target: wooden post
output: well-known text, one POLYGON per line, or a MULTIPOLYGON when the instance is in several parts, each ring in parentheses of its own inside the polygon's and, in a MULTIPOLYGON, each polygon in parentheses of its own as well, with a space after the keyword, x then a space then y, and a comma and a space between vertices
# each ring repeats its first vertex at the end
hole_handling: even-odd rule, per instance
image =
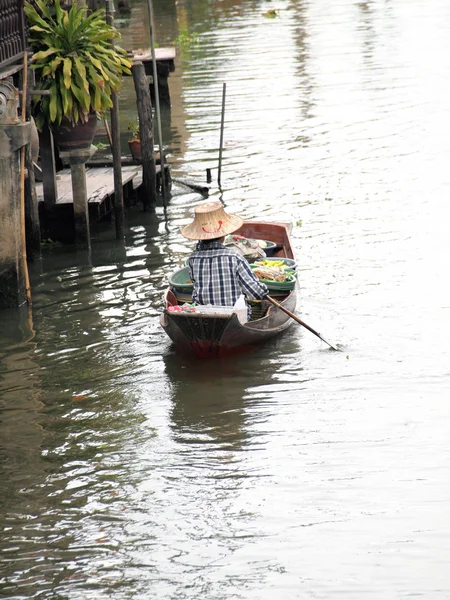
POLYGON ((167 207, 165 174, 165 164, 163 146, 161 120, 161 115, 159 99, 159 94, 158 79, 156 57, 154 38, 153 15, 153 7, 152 0, 147 0, 149 12, 150 37, 152 57, 153 75, 153 81, 155 97, 155 104, 157 124, 159 141, 160 153, 161 177, 161 183, 164 209, 168 208, 167 207))
POLYGON ((90 248, 89 218, 87 197, 85 163, 71 163, 71 169, 72 185, 74 209, 74 217, 76 244, 78 248, 90 248))
POLYGON ((44 125, 42 131, 39 136, 40 144, 40 153, 43 182, 44 208, 49 211, 55 206, 58 197, 56 177, 56 172, 53 137, 51 132, 47 125, 44 125))
MULTIPOLYGON (((111 97, 113 105, 110 112, 111 116, 111 127, 112 147, 115 195, 114 196, 114 205, 116 232, 116 239, 122 239, 124 236, 124 210, 123 189, 122 178, 121 155, 120 129, 119 112, 119 106, 118 95, 113 91, 111 97)), ((106 20, 109 25, 114 26, 114 12, 115 12, 113 0, 106 0, 106 20)), ((111 40, 113 47, 114 45, 114 40, 111 40)))
POLYGON ((219 154, 218 177, 218 183, 219 189, 221 186, 221 176, 222 156, 223 138, 224 126, 225 104, 226 88, 226 84, 224 81, 223 85, 222 102, 221 120, 220 137, 219 154))
POLYGON ((25 179, 25 215, 26 237, 26 246, 27 256, 29 260, 39 259, 41 255, 41 247, 40 243, 41 239, 37 194, 36 195, 34 168, 31 154, 30 145, 28 145, 25 151, 25 167, 27 171, 27 175, 25 179))
MULTIPOLYGON (((25 180, 25 216, 26 238, 26 246, 27 256, 30 261, 41 258, 41 237, 39 215, 38 203, 35 185, 35 178, 33 161, 37 162, 39 151, 39 140, 37 128, 31 116, 31 94, 26 95, 26 120, 31 120, 31 143, 26 147, 25 154, 25 167, 27 174, 25 180)), ((35 83, 34 69, 27 69, 27 89, 33 91, 35 83)))
POLYGON ((144 209, 149 209, 154 213, 156 205, 156 178, 154 154, 154 144, 151 97, 150 91, 143 63, 139 61, 134 63, 132 70, 136 94, 140 136, 141 145, 143 178, 140 193, 144 209))
MULTIPOLYGON (((25 288, 26 296, 28 305, 31 306, 32 301, 31 296, 31 290, 28 270, 26 246, 26 232, 25 209, 25 165, 26 149, 29 144, 29 139, 27 144, 22 146, 20 150, 20 210, 21 232, 21 259, 24 276, 25 288)), ((27 96, 28 74, 28 54, 25 49, 24 56, 24 61, 22 81, 22 95, 21 118, 21 123, 26 123, 26 108, 27 96)))
POLYGON ((92 155, 91 149, 83 149, 81 150, 72 150, 68 152, 60 152, 61 158, 68 161, 70 165, 72 186, 73 204, 75 232, 75 242, 78 249, 86 249, 90 250, 90 238, 89 217, 86 178, 85 164, 92 155))

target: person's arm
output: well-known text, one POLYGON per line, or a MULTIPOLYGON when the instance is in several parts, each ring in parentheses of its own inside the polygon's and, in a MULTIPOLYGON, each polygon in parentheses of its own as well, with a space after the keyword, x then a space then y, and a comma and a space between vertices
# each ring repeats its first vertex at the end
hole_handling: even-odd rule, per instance
POLYGON ((249 264, 245 259, 240 259, 237 271, 240 285, 243 292, 248 299, 254 299, 258 300, 264 298, 269 292, 267 286, 259 280, 253 272, 249 264))

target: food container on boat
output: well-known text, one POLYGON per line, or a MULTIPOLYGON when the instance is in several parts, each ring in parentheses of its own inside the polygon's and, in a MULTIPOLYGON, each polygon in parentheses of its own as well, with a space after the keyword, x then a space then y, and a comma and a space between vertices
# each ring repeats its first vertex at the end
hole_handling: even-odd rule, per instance
POLYGON ((169 276, 169 283, 171 287, 176 295, 182 294, 187 295, 192 295, 194 285, 190 277, 189 267, 184 267, 177 270, 169 276))
POLYGON ((280 268, 295 271, 297 267, 297 263, 295 260, 283 257, 267 257, 265 258, 258 259, 252 262, 252 266, 276 266, 280 268))
POLYGON ((264 251, 267 257, 269 257, 273 256, 275 251, 277 247, 276 243, 272 241, 259 239, 255 239, 255 240, 258 244, 264 251))
MULTIPOLYGON (((260 281, 265 284, 270 291, 278 291, 280 292, 294 290, 296 283, 296 279, 294 271, 285 271, 285 281, 276 281, 274 280, 261 278, 260 281)), ((252 269, 256 269, 259 267, 256 265, 250 265, 252 269)))
POLYGON ((195 312, 201 314, 210 315, 231 316, 235 311, 233 307, 216 305, 199 305, 195 307, 195 312))

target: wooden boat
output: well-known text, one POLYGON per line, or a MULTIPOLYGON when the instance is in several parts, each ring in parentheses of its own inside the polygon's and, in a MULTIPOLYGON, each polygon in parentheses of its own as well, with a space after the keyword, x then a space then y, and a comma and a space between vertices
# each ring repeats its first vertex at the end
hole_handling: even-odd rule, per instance
MULTIPOLYGON (((195 355, 200 358, 217 358, 232 355, 255 348, 269 339, 282 333, 293 323, 292 318, 278 308, 263 300, 258 306, 264 305, 263 316, 256 316, 244 324, 240 323, 236 314, 226 315, 212 315, 187 312, 170 312, 168 308, 179 304, 179 299, 169 287, 164 294, 165 308, 160 318, 161 325, 178 350, 195 355)), ((245 223, 235 234, 254 239, 269 240, 276 243, 272 256, 295 259, 289 237, 291 225, 280 223, 250 222, 245 223)), ((279 303, 293 313, 296 305, 296 288, 292 290, 277 294, 276 298, 279 303)))

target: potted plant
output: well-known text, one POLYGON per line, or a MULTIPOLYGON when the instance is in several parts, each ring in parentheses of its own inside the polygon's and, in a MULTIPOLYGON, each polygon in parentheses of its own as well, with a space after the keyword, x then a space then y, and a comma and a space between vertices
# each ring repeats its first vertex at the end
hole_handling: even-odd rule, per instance
POLYGON ((133 158, 135 161, 140 162, 142 159, 141 146, 139 125, 139 121, 137 119, 128 123, 128 130, 130 133, 130 138, 128 141, 128 145, 133 158))
MULTIPOLYGON (((121 37, 118 31, 105 21, 105 11, 102 9, 92 12, 85 6, 79 6, 74 2, 68 11, 62 9, 60 0, 37 0, 33 3, 25 2, 24 8, 29 24, 29 42, 34 53, 31 60, 31 67, 35 69, 37 88, 47 91, 47 95, 37 96, 33 103, 36 122, 40 130, 45 123, 57 134, 65 133, 72 134, 80 129, 88 129, 78 147, 90 147, 95 130, 97 115, 101 116, 104 111, 112 107, 111 93, 120 89, 123 74, 130 74, 131 63, 127 58, 125 50, 118 46, 113 46, 112 39, 121 37)), ((56 139, 60 151, 63 141, 56 139)), ((70 149, 75 146, 69 141, 70 149)))

